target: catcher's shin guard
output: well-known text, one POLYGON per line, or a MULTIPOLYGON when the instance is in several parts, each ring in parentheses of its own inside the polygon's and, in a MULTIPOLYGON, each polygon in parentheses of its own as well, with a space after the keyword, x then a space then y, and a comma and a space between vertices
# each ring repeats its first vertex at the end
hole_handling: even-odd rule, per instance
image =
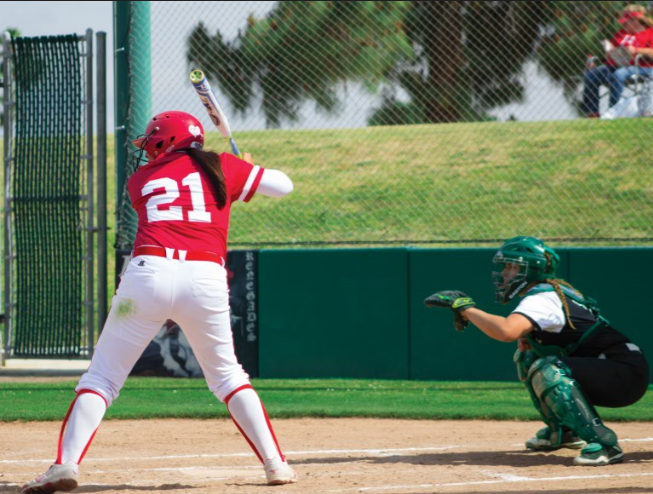
POLYGON ((549 408, 545 402, 542 402, 535 392, 530 379, 528 379, 528 374, 533 363, 539 358, 531 351, 524 352, 517 350, 513 359, 517 366, 518 375, 520 380, 523 381, 535 408, 547 426, 547 432, 545 441, 541 440, 537 436, 527 441, 525 446, 529 449, 547 449, 554 450, 562 447, 563 435, 563 430, 562 425, 554 413, 549 408))
POLYGON ((528 374, 528 379, 535 394, 554 416, 558 422, 574 431, 579 437, 588 443, 598 443, 609 446, 615 446, 617 442, 617 436, 612 430, 603 425, 602 421, 593 407, 584 396, 577 382, 571 378, 571 370, 554 355, 537 360, 531 367, 528 374))
POLYGON ((538 358, 534 352, 529 350, 525 351, 517 350, 513 356, 513 360, 517 367, 517 371, 520 381, 527 383, 528 381, 528 372, 533 364, 538 358))

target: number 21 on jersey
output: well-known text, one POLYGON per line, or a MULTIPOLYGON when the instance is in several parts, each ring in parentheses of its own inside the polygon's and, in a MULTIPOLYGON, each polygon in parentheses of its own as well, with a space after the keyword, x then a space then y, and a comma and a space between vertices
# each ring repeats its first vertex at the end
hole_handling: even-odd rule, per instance
MULTIPOLYGON (((169 178, 161 178, 147 182, 143 187, 141 192, 143 196, 151 194, 158 189, 164 189, 164 191, 153 196, 147 201, 146 207, 148 222, 165 221, 184 221, 184 214, 181 206, 171 206, 167 209, 163 210, 159 209, 159 206, 168 205, 174 202, 180 195, 178 182, 169 178)), ((188 213, 188 221, 195 222, 211 222, 211 213, 207 211, 204 198, 204 192, 199 172, 195 172, 186 176, 180 183, 190 189, 192 208, 188 213)))

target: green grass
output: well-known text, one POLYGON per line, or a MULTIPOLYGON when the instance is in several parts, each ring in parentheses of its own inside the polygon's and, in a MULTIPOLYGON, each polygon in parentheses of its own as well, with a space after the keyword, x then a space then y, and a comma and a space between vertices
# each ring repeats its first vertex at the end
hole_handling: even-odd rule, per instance
MULTIPOLYGON (((234 207, 231 242, 256 242, 275 241, 306 242, 354 241, 487 239, 506 238, 518 233, 553 238, 604 237, 648 237, 653 216, 653 177, 647 171, 651 157, 646 135, 653 130, 653 119, 632 119, 607 122, 583 120, 552 122, 470 123, 371 128, 347 130, 241 132, 237 136, 240 148, 250 151, 264 166, 285 170, 295 183, 295 192, 281 201, 259 198, 246 207, 234 207)), ((211 137, 208 145, 220 149, 225 146, 211 137)))
MULTIPOLYGON (((254 380, 253 384, 264 402, 271 417, 280 418, 303 417, 368 417, 414 419, 466 419, 539 420, 523 384, 496 382, 450 382, 324 379, 320 380, 254 380)), ((184 418, 208 419, 228 416, 226 409, 208 390, 203 379, 129 378, 118 399, 107 412, 107 419, 184 418)), ((54 383, 0 383, 0 421, 61 420, 74 396, 75 381, 54 383)), ((630 407, 619 409, 599 409, 603 418, 609 421, 653 421, 653 392, 649 391, 641 401, 630 407)))

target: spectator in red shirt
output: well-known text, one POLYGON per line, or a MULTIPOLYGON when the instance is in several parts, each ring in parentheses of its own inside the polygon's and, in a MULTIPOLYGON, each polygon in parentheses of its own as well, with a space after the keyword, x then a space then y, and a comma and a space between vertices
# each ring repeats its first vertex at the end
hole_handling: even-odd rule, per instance
POLYGON ((619 101, 627 78, 636 74, 646 77, 653 77, 653 20, 646 15, 646 8, 640 5, 630 5, 625 8, 622 16, 618 21, 624 28, 617 32, 606 50, 607 60, 605 64, 594 68, 585 73, 584 81, 583 108, 588 118, 600 118, 599 101, 599 90, 601 85, 608 86, 610 93, 609 105, 613 106, 619 101), (631 57, 624 63, 621 59, 624 54, 631 57), (638 55, 642 56, 636 65, 636 59, 638 55))

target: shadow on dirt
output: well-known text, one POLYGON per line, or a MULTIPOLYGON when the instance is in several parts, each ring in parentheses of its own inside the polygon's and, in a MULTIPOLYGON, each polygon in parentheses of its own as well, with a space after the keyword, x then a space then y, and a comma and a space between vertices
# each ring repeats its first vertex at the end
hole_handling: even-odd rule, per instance
MULTIPOLYGON (((593 467, 577 467, 573 465, 573 456, 563 456, 558 452, 541 453, 543 452, 515 451, 466 452, 445 451, 447 452, 412 455, 372 456, 324 457, 294 460, 290 459, 291 464, 328 464, 362 462, 381 464, 407 463, 405 464, 441 466, 450 465, 498 466, 516 468, 529 468, 541 466, 549 466, 574 467, 574 473, 587 472, 592 472, 597 475, 605 473, 615 473, 613 469, 619 465, 608 465, 608 469, 593 467)), ((634 452, 626 454, 624 464, 643 463, 653 463, 653 451, 649 452, 634 452)))

